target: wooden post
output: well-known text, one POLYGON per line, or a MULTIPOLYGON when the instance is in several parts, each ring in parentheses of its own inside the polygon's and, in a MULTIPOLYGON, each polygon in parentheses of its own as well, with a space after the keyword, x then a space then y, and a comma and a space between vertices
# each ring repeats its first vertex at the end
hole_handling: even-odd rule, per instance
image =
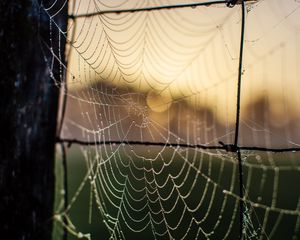
MULTIPOLYGON (((0 0, 0 7, 0 130, 0 239, 20 239, 25 240, 34 239, 51 240, 55 180, 54 171, 55 137, 60 83, 50 78, 50 71, 45 60, 51 63, 53 55, 46 46, 51 46, 50 37, 50 17, 41 6, 41 0, 0 0)), ((57 29, 53 25, 52 43, 54 54, 60 53, 62 61, 64 61, 64 53, 65 39, 61 34, 59 38, 57 29)), ((64 31, 67 23, 67 6, 64 6, 54 19, 64 31)), ((59 62, 54 58, 53 75, 57 81, 61 81, 61 70, 59 62)), ((58 0, 56 9, 52 9, 53 12, 61 7, 65 1, 58 0)), ((54 1, 44 0, 42 4, 46 6, 54 1)))

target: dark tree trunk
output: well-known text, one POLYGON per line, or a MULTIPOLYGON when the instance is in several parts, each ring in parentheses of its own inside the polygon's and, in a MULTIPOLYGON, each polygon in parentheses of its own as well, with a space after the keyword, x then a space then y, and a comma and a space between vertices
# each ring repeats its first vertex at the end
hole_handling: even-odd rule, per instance
MULTIPOLYGON (((52 23, 52 38, 50 34, 50 17, 40 6, 41 0, 0 0, 0 7, 0 130, 0 234, 6 239, 35 239, 46 240, 51 239, 54 192, 54 161, 55 139, 60 82, 63 69, 58 61, 54 58, 53 76, 57 81, 57 85, 50 75, 50 69, 45 60, 50 64, 53 59, 49 48, 52 44, 54 53, 59 57, 59 44, 61 48, 61 57, 63 62, 65 41, 64 35, 60 37, 56 27, 52 23)), ((62 29, 66 30, 67 18, 67 3, 54 19, 62 29)), ((57 0, 56 9, 52 9, 52 14, 63 5, 64 0, 57 0)), ((43 1, 44 6, 50 5, 51 0, 43 1)))

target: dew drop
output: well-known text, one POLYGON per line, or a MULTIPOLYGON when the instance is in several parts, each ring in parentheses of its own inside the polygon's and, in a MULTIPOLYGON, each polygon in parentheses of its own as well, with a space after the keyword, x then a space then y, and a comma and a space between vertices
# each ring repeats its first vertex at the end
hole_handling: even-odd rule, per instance
POLYGON ((263 199, 262 198, 261 196, 258 196, 257 199, 259 202, 263 199))
POLYGON ((57 214, 56 216, 55 214, 55 219, 59 221, 63 220, 62 219, 61 215, 57 214))
POLYGON ((85 236, 87 239, 91 239, 91 234, 89 233, 87 234, 85 234, 85 236))

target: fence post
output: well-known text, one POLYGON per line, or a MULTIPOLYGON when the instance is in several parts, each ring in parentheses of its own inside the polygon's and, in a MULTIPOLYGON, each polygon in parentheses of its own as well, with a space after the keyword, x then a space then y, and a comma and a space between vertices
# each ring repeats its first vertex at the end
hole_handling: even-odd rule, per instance
MULTIPOLYGON (((0 0, 0 7, 0 110, 0 231, 2 236, 7 239, 36 239, 51 240, 55 177, 54 170, 55 138, 60 84, 54 84, 54 80, 50 78, 50 71, 46 63, 45 59, 51 62, 53 55, 45 46, 50 43, 49 36, 49 16, 41 6, 53 2, 49 0, 23 0, 0 0), (41 49, 41 45, 45 47, 45 53, 41 49)), ((63 36, 59 38, 53 34, 53 50, 56 54, 60 45, 61 47, 62 60, 63 62, 65 41, 63 36)), ((67 19, 67 4, 55 18, 62 29, 66 29, 67 19)), ((54 60, 53 70, 54 78, 60 80, 60 65, 58 61, 54 60)), ((63 0, 58 0, 57 5, 63 6, 63 0)))

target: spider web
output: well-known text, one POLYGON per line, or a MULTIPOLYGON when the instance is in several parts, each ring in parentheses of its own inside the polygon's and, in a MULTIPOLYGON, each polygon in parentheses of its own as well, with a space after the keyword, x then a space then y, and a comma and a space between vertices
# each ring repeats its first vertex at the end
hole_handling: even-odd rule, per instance
MULTIPOLYGON (((68 175, 78 175, 78 186, 70 193, 66 184, 66 176, 57 176, 65 181, 57 201, 55 219, 69 234, 77 238, 138 239, 285 239, 299 239, 300 217, 300 192, 296 185, 300 181, 299 146, 299 96, 297 92, 299 73, 297 66, 299 59, 299 1, 288 0, 283 3, 278 0, 250 1, 244 8, 240 1, 234 8, 227 8, 226 1, 214 3, 181 1, 87 1, 77 0, 40 7, 49 15, 50 44, 52 34, 57 34, 67 41, 68 66, 61 65, 61 79, 57 80, 63 83, 62 123, 58 141, 62 147, 63 159, 67 158, 69 167, 76 159, 73 148, 78 145, 84 160, 84 165, 81 170, 68 168, 68 175), (79 216, 72 213, 82 201, 88 216, 83 220, 101 229, 100 236, 92 230, 84 232, 78 222, 79 216), (69 4, 70 18, 67 32, 62 32, 55 18, 64 4, 69 4), (154 9, 169 5, 182 7, 154 9), (246 32, 240 29, 246 22, 246 32), (241 17, 245 9, 245 18, 241 17)), ((44 47, 53 53, 53 58, 62 59, 53 52, 51 45, 44 47)))

